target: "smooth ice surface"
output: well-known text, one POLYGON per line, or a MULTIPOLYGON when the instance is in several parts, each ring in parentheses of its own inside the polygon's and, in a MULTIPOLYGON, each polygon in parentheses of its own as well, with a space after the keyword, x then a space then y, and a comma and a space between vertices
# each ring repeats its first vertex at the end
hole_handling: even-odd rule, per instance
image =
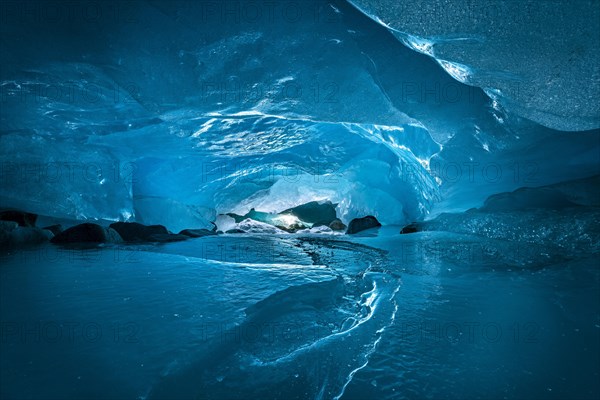
POLYGON ((0 394, 5 398, 117 399, 258 398, 420 398, 436 396, 460 399, 505 396, 511 398, 594 398, 600 391, 598 276, 594 252, 583 246, 579 251, 559 254, 547 250, 558 244, 539 246, 476 235, 433 231, 400 236, 398 227, 382 227, 377 236, 324 237, 320 235, 222 235, 163 245, 130 245, 81 250, 48 245, 0 256, 0 312, 2 323, 0 394))

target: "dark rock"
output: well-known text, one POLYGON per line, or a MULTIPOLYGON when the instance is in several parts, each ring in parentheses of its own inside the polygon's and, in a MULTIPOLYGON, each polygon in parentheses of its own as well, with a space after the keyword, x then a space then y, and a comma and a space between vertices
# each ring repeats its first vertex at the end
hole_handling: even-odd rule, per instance
POLYGON ((35 227, 25 227, 19 226, 17 222, 13 221, 0 221, 0 247, 18 247, 26 245, 40 244, 48 241, 53 235, 51 232, 35 227))
POLYGON ((207 236, 210 236, 217 235, 217 232, 213 230, 210 231, 206 229, 186 229, 179 232, 180 235, 184 235, 189 237, 196 238, 207 236))
POLYGON ((126 242, 139 242, 150 241, 150 237, 153 235, 169 234, 168 230, 163 225, 152 225, 148 226, 134 222, 118 222, 110 225, 110 228, 114 229, 121 237, 126 242))
POLYGON ((153 234, 149 236, 147 240, 151 242, 155 242, 164 243, 182 241, 189 239, 190 237, 185 235, 179 234, 174 234, 168 233, 166 234, 153 234))
POLYGON ((0 221, 0 244, 7 244, 11 241, 12 233, 18 226, 17 222, 11 221, 0 221))
POLYGON ((334 230, 335 231, 342 231, 346 229, 346 225, 339 219, 336 218, 328 225, 330 229, 334 230))
POLYGON ((371 216, 364 216, 366 217, 352 219, 349 224, 346 233, 349 234, 354 234, 371 228, 380 227, 381 225, 375 217, 371 216))
POLYGON ((245 231, 237 228, 235 228, 233 229, 228 230, 224 233, 230 234, 245 233, 246 233, 245 231))
POLYGON ((419 231, 420 230, 418 225, 416 223, 412 223, 406 226, 401 229, 400 234, 404 234, 415 233, 419 231))
POLYGON ((69 243, 104 243, 108 242, 108 237, 106 229, 99 225, 92 223, 83 223, 69 228, 55 236, 51 240, 52 243, 60 244, 69 243))
POLYGON ((37 215, 32 213, 25 212, 18 210, 5 210, 0 212, 0 220, 5 221, 11 221, 16 222, 19 226, 26 227, 35 227, 35 223, 37 219, 37 215))
POLYGON ((10 234, 9 243, 8 241, 9 246, 16 246, 31 245, 40 244, 46 242, 52 238, 53 234, 49 231, 44 230, 40 228, 34 227, 25 227, 17 226, 10 234))
POLYGON ((112 228, 108 227, 110 228, 106 228, 107 236, 107 242, 112 243, 122 243, 124 242, 122 238, 117 231, 112 228))
POLYGON ((45 227, 42 229, 48 230, 54 234, 55 236, 57 235, 63 231, 62 226, 63 225, 57 224, 55 225, 53 225, 45 227))
POLYGON ((279 215, 293 215, 304 222, 313 224, 317 226, 324 225, 328 225, 336 219, 337 219, 335 208, 337 205, 328 201, 321 203, 313 201, 282 211, 279 215))
POLYGON ((277 228, 289 233, 294 233, 300 230, 308 229, 308 227, 301 223, 294 223, 288 226, 278 225, 273 225, 277 228))

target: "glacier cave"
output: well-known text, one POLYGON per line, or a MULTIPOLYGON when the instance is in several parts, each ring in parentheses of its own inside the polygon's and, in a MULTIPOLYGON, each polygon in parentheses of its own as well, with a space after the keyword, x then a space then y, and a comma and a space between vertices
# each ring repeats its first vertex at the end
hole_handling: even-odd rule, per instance
POLYGON ((332 399, 600 399, 600 2, 596 0, 90 0, 1 0, 0 17, 0 399, 97 400, 148 399, 332 399))

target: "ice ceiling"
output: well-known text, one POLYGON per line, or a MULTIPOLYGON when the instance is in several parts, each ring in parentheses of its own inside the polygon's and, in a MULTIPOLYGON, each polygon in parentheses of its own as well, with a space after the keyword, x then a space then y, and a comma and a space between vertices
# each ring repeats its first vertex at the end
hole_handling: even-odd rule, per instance
POLYGON ((525 186, 538 186, 600 173, 600 114, 599 9, 595 1, 565 2, 548 1, 508 2, 352 0, 352 4, 341 1, 271 2, 30 2, 2 3, 1 46, 1 173, 0 204, 52 216, 97 219, 135 219, 148 223, 166 223, 198 227, 222 212, 278 211, 313 200, 332 200, 343 220, 372 213, 383 223, 406 223, 442 211, 479 206, 488 195, 525 186))

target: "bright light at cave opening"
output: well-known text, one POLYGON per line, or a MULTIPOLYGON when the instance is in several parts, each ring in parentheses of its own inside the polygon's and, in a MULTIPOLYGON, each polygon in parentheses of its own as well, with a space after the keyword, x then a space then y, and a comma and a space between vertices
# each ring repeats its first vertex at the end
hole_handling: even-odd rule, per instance
POLYGON ((288 228, 295 224, 298 224, 300 221, 296 216, 292 215, 281 215, 275 218, 274 217, 274 222, 282 224, 284 227, 288 228))

